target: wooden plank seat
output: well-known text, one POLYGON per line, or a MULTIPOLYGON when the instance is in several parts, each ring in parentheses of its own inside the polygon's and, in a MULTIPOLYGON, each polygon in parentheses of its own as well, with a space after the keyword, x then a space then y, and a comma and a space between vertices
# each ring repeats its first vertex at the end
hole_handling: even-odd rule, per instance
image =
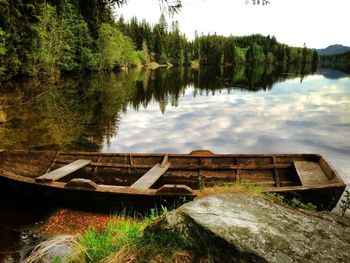
POLYGON ((151 169, 135 182, 130 186, 130 188, 143 189, 148 189, 166 172, 169 168, 171 164, 168 161, 168 155, 165 155, 165 156, 161 164, 157 163, 159 164, 154 165, 151 169))
POLYGON ((327 182, 328 182, 328 178, 318 163, 314 162, 306 161, 294 161, 294 165, 296 169, 298 175, 303 186, 310 186, 321 185, 327 182))
POLYGON ((91 163, 91 160, 86 160, 80 159, 75 161, 48 173, 46 173, 36 178, 35 180, 39 182, 44 182, 48 181, 48 182, 52 181, 56 181, 63 177, 76 171, 86 166, 91 163))

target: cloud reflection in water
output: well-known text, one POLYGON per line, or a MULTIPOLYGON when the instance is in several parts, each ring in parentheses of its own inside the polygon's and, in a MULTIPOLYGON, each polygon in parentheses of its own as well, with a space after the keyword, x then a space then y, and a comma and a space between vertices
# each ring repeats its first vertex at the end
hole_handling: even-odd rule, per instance
POLYGON ((186 88, 185 93, 179 100, 177 107, 168 105, 163 115, 158 102, 154 101, 148 104, 147 108, 142 108, 137 111, 130 107, 120 121, 120 125, 116 136, 110 138, 109 145, 105 142, 102 151, 113 152, 176 152, 187 153, 194 149, 209 149, 218 153, 241 153, 292 152, 305 153, 309 152, 325 154, 335 165, 350 183, 350 78, 335 79, 327 79, 320 75, 313 75, 304 79, 301 84, 299 78, 291 79, 285 82, 275 84, 271 90, 254 92, 245 92, 237 90, 223 91, 214 95, 210 94, 194 95, 194 88, 190 86, 186 88))

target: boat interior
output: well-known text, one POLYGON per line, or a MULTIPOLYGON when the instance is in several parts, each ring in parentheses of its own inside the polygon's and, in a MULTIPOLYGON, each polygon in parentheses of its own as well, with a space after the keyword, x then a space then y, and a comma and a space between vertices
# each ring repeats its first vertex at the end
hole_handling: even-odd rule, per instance
POLYGON ((0 151, 0 174, 7 176, 16 176, 33 179, 33 182, 39 183, 62 182, 68 187, 83 186, 93 189, 97 187, 113 187, 143 189, 158 189, 165 185, 182 185, 196 190, 203 186, 223 185, 229 183, 250 183, 268 188, 277 187, 306 186, 319 185, 338 182, 340 180, 335 172, 324 158, 318 155, 310 154, 215 154, 206 150, 199 150, 186 154, 158 154, 124 153, 58 152, 38 151, 0 151))

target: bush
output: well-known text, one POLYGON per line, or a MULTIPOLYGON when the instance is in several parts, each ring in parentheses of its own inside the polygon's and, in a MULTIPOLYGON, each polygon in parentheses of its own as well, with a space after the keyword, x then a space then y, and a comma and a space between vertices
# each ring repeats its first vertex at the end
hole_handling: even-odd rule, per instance
POLYGON ((341 211, 341 215, 344 216, 345 216, 346 211, 350 208, 350 193, 347 189, 345 192, 345 196, 344 197, 341 201, 340 205, 341 211))
POLYGON ((128 66, 136 63, 137 58, 135 49, 131 39, 123 35, 118 29, 118 28, 109 24, 102 24, 99 30, 98 48, 99 52, 98 65, 98 71, 112 70, 116 67, 128 66))

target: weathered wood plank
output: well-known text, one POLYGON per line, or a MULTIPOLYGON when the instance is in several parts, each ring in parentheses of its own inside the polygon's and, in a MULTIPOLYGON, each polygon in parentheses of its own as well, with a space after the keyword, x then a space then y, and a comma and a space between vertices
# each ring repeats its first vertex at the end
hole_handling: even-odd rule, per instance
POLYGON ((35 179, 37 181, 55 181, 61 178, 78 170, 91 163, 91 160, 84 160, 80 159, 73 162, 60 168, 40 176, 35 179))
POLYGON ((308 186, 321 185, 328 182, 328 178, 318 163, 314 162, 304 161, 294 161, 294 164, 299 177, 301 182, 303 186, 308 186))
POLYGON ((98 186, 98 190, 105 191, 112 191, 117 189, 117 190, 126 188, 126 186, 110 185, 99 184, 98 186))
POLYGON ((73 179, 67 183, 66 183, 64 187, 68 188, 72 188, 85 189, 96 190, 98 187, 98 185, 94 182, 92 180, 81 178, 77 178, 73 179))
MULTIPOLYGON (((280 187, 281 186, 281 182, 278 169, 276 168, 274 168, 274 175, 275 183, 276 187, 280 187)), ((273 156, 272 155, 273 165, 276 165, 276 158, 277 157, 273 156)))
MULTIPOLYGON (((291 168, 294 164, 277 164, 249 165, 230 165, 226 164, 220 165, 221 164, 209 165, 190 165, 171 162, 173 163, 170 169, 196 170, 198 169, 205 170, 215 170, 238 169, 245 170, 276 169, 282 169, 291 168)), ((150 169, 154 166, 148 165, 138 164, 132 165, 119 163, 103 163, 91 162, 91 166, 105 167, 114 168, 123 168, 146 169, 150 169)), ((56 163, 66 164, 70 162, 63 160, 56 160, 56 163)))
POLYGON ((129 187, 131 188, 144 189, 149 189, 170 167, 170 163, 166 161, 168 160, 166 155, 162 164, 157 164, 154 166, 145 174, 134 183, 129 187))
POLYGON ((319 162, 319 164, 322 169, 325 173, 329 180, 332 180, 334 177, 334 168, 333 170, 324 158, 321 158, 319 162))

